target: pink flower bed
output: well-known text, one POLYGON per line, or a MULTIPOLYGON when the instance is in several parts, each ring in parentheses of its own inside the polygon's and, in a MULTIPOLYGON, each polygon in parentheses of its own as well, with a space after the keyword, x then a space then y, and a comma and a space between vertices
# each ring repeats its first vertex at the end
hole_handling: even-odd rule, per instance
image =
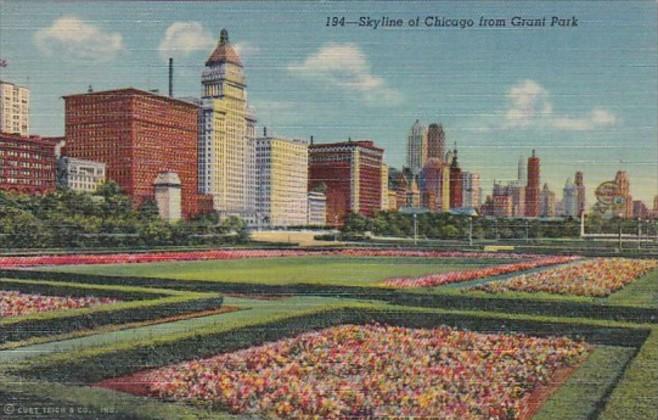
POLYGON ((441 251, 425 251, 381 249, 341 249, 339 250, 317 251, 293 250, 217 250, 174 252, 157 252, 130 254, 126 253, 93 255, 51 255, 27 257, 0 257, 0 268, 7 268, 28 267, 44 265, 112 264, 141 263, 150 263, 172 261, 224 260, 252 258, 293 257, 316 256, 342 256, 365 257, 414 257, 437 258, 477 258, 516 259, 531 258, 529 255, 506 253, 476 253, 441 251))
POLYGON ((658 261, 654 260, 643 260, 619 258, 597 258, 568 266, 549 269, 541 272, 517 276, 505 281, 491 283, 477 287, 476 289, 492 292, 518 291, 529 292, 543 292, 583 296, 604 297, 619 289, 657 267, 658 261))
POLYGON ((34 294, 26 294, 15 291, 0 291, 0 317, 9 317, 56 310, 63 309, 68 309, 81 308, 113 303, 118 302, 118 300, 104 297, 95 297, 91 296, 83 297, 71 297, 49 296, 34 294))
POLYGON ((413 278, 408 277, 389 279, 382 283, 386 286, 400 288, 407 288, 430 287, 446 284, 473 280, 537 268, 547 266, 567 263, 580 258, 576 256, 551 256, 549 257, 540 257, 532 260, 493 266, 469 270, 436 274, 413 278))
POLYGON ((137 386, 140 394, 217 406, 237 415, 255 415, 267 417, 297 418, 316 416, 320 418, 342 418, 372 416, 413 416, 458 419, 478 418, 497 419, 519 418, 525 405, 525 401, 536 387, 549 384, 556 371, 576 366, 583 362, 591 349, 588 344, 565 338, 539 338, 520 335, 495 335, 462 331, 446 327, 431 329, 413 329, 374 325, 361 326, 343 325, 235 352, 179 364, 122 378, 111 379, 96 385, 114 389, 135 392, 137 386))

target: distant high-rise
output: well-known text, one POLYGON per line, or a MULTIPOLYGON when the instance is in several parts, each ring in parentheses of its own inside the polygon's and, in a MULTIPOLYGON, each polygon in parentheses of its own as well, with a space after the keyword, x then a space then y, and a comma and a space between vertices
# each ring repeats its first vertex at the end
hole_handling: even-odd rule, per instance
POLYGON ((421 205, 433 212, 439 212, 448 211, 450 207, 450 167, 437 158, 429 158, 420 175, 420 185, 421 205))
POLYGON ((556 210, 556 196, 554 192, 550 191, 548 184, 544 184, 543 188, 540 195, 540 205, 539 212, 541 217, 551 217, 555 216, 556 210))
POLYGON ((586 208, 586 189, 584 183, 584 179, 583 172, 577 171, 575 175, 575 182, 576 190, 577 198, 576 196, 577 206, 577 212, 576 216, 580 217, 581 214, 585 212, 586 208))
POLYGON ((462 172, 462 185, 463 203, 463 207, 469 208, 473 208, 478 209, 481 204, 481 197, 480 178, 478 173, 462 172))
POLYGON ((571 178, 568 178, 565 183, 563 190, 563 198, 562 202, 563 210, 563 215, 567 217, 574 217, 574 218, 578 216, 578 210, 577 189, 576 185, 572 183, 571 178))
POLYGON ((445 134, 443 128, 441 124, 432 123, 429 126, 427 133, 427 158, 429 159, 434 158, 438 159, 442 162, 444 162, 445 156, 445 134))
POLYGON ((248 107, 244 70, 239 56, 229 41, 228 32, 222 28, 219 43, 206 62, 201 81, 203 90, 200 119, 199 154, 199 191, 213 195, 215 209, 224 215, 237 215, 252 222, 255 214, 255 118, 248 107))
POLYGON ((0 132, 11 134, 19 134, 23 136, 28 136, 29 130, 29 116, 30 92, 28 88, 23 87, 7 82, 0 80, 0 132))
POLYGON ((524 156, 520 155, 518 162, 517 173, 517 180, 519 185, 524 186, 526 185, 527 181, 527 173, 526 160, 524 156))
POLYGON ((526 203, 525 214, 529 217, 539 217, 540 174, 540 160, 536 155, 533 149, 532 156, 528 159, 527 176, 527 182, 525 194, 526 198, 526 203))
POLYGON ((457 156, 457 150, 455 147, 450 168, 449 193, 449 206, 451 209, 456 208, 461 208, 463 204, 462 175, 461 170, 458 163, 457 156))
POLYGON ((617 185, 620 196, 624 198, 624 205, 619 209, 617 209, 617 214, 615 215, 625 218, 629 218, 633 217, 633 210, 632 197, 630 193, 630 181, 628 175, 626 171, 617 171, 615 178, 615 182, 617 185))
POLYGON ((412 172, 415 175, 419 174, 423 167, 427 159, 427 129, 417 119, 409 131, 407 139, 407 166, 412 172))
POLYGON ((509 185, 508 189, 509 194, 512 199, 512 217, 525 217, 526 194, 525 196, 526 186, 517 182, 514 182, 509 185))

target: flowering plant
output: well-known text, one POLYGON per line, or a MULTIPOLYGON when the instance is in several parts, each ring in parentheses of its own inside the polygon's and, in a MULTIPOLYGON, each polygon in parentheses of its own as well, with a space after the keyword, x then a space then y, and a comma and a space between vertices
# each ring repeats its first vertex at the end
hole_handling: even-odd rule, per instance
POLYGON ((47 296, 36 294, 27 294, 15 291, 0 291, 0 317, 9 317, 56 310, 61 309, 70 309, 88 307, 119 302, 118 300, 104 297, 95 297, 91 296, 81 297, 71 297, 47 296))
POLYGON ((9 257, 0 257, 0 268, 27 267, 45 265, 109 264, 144 263, 151 263, 171 261, 222 260, 253 258, 323 256, 378 257, 414 257, 437 258, 474 258, 519 259, 532 257, 528 255, 507 253, 407 250, 355 248, 356 249, 312 250, 213 250, 173 252, 151 252, 132 254, 126 253, 86 255, 53 255, 9 257))
POLYGON ((492 292, 516 291, 531 292, 543 292, 583 296, 604 297, 619 289, 657 267, 658 261, 654 260, 644 260, 621 258, 596 258, 571 265, 549 269, 540 272, 516 276, 508 280, 500 282, 492 282, 475 288, 477 289, 492 292))
POLYGON ((98 385, 120 390, 138 382, 146 387, 144 394, 171 400, 180 400, 219 406, 233 413, 292 418, 306 417, 337 418, 371 416, 414 416, 456 419, 483 418, 517 418, 524 404, 524 400, 538 384, 547 384, 556 370, 577 365, 587 357, 591 346, 566 338, 540 338, 521 335, 482 334, 443 327, 432 329, 415 329, 376 325, 343 325, 201 360, 195 360, 131 376, 130 380, 115 378, 98 385))
POLYGON ((406 277, 389 279, 382 283, 386 286, 400 288, 433 287, 445 284, 468 281, 522 271, 551 265, 562 264, 573 261, 579 258, 575 256, 552 256, 550 257, 540 257, 532 260, 486 267, 470 270, 442 273, 413 278, 406 277))

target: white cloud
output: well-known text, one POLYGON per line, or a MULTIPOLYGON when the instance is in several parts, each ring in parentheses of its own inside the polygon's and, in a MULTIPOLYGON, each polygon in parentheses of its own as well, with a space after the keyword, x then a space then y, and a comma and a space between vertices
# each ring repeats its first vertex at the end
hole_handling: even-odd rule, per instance
POLYGON ((216 42, 211 33, 198 22, 188 21, 190 22, 175 22, 167 28, 158 48, 161 58, 165 60, 169 57, 176 57, 178 58, 186 56, 193 52, 201 50, 206 51, 210 51, 216 42))
POLYGON ((504 122, 500 128, 505 129, 528 128, 532 127, 549 128, 570 131, 587 131, 616 125, 619 121, 618 117, 612 112, 600 107, 595 107, 589 112, 582 116, 574 116, 554 113, 554 111, 549 92, 540 84, 532 80, 523 80, 509 89, 507 94, 508 106, 504 113, 504 122))
POLYGON ((331 42, 326 44, 317 51, 309 56, 302 63, 292 63, 288 68, 292 73, 338 87, 344 90, 357 93, 365 102, 372 104, 389 105, 399 103, 402 98, 400 92, 393 88, 389 87, 383 78, 372 73, 366 56, 355 43, 335 43, 331 42))
POLYGON ((552 127, 564 130, 582 131, 586 131, 604 127, 614 126, 618 121, 617 116, 609 111, 601 108, 594 108, 590 113, 585 116, 579 118, 569 117, 557 117, 552 120, 552 127))
POLYGON ((552 106, 549 100, 548 92, 540 85, 536 82, 531 80, 525 80, 511 88, 506 95, 509 103, 508 109, 505 114, 506 126, 510 128, 522 127, 526 127, 538 118, 548 115, 552 112, 552 106))
POLYGON ((38 30, 34 35, 34 43, 41 52, 48 56, 64 56, 76 59, 98 61, 110 61, 124 48, 122 36, 119 32, 107 32, 96 26, 81 20, 73 15, 56 19, 51 26, 38 30))

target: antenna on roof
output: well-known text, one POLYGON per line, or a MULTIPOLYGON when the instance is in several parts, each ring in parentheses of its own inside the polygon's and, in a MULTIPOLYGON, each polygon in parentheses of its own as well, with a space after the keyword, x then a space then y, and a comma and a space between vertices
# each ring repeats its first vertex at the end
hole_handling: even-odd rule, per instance
POLYGON ((267 128, 265 125, 263 128, 263 136, 266 137, 267 137, 267 128))
POLYGON ((168 75, 169 89, 169 97, 173 97, 173 58, 169 56, 169 71, 168 75))

